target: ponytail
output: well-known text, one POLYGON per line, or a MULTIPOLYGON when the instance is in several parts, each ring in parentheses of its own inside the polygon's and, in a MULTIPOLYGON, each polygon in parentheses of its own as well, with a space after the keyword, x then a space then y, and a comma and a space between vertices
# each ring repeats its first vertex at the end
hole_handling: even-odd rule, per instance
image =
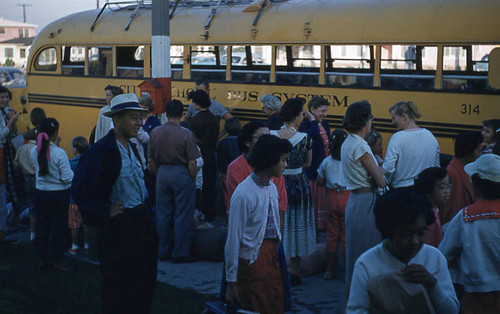
POLYGON ((38 135, 37 142, 37 159, 39 167, 39 176, 45 176, 48 172, 48 162, 50 159, 50 142, 48 134, 44 132, 42 132, 38 135))
POLYGON ((57 133, 59 129, 59 125, 58 121, 53 118, 47 118, 42 120, 39 128, 40 132, 37 138, 37 159, 39 167, 39 176, 43 176, 47 175, 48 171, 48 163, 50 160, 50 137, 57 133))

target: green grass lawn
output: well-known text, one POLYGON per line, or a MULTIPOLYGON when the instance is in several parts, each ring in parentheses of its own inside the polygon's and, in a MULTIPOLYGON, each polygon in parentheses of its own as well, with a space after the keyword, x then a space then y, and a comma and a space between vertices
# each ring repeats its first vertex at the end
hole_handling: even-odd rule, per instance
MULTIPOLYGON (((98 266, 66 257, 64 262, 69 266, 73 267, 73 271, 69 273, 63 273, 52 271, 42 271, 38 269, 33 247, 25 243, 17 244, 0 245, 0 313, 97 313, 101 312, 99 277, 99 271, 98 266)), ((151 313, 201 313, 203 305, 206 301, 215 300, 214 296, 199 294, 193 291, 181 289, 163 284, 157 283, 151 313)))

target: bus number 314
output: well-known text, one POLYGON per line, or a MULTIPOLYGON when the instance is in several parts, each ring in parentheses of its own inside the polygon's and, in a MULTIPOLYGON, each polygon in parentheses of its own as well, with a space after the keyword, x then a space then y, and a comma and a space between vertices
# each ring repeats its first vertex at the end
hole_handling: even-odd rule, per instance
POLYGON ((476 114, 474 115, 479 115, 480 111, 479 105, 463 104, 461 106, 462 108, 460 112, 461 114, 466 115, 471 115, 476 114))

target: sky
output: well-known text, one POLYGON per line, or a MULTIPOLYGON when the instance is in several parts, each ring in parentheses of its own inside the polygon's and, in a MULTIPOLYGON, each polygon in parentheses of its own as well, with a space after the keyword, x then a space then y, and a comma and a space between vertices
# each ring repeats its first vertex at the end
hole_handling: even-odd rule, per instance
MULTIPOLYGON (((26 7, 26 23, 38 25, 35 32, 37 33, 47 24, 55 20, 75 12, 83 11, 96 8, 97 0, 0 0, 2 10, 0 10, 0 16, 8 20, 23 22, 23 8, 17 5, 22 4, 32 5, 30 7, 26 7)), ((107 0, 99 0, 100 6, 101 8, 107 0)))

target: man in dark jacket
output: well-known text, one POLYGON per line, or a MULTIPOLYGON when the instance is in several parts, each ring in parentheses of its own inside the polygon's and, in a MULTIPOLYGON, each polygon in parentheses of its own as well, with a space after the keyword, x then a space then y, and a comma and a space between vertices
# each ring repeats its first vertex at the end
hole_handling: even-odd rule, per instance
POLYGON ((101 276, 101 284, 104 313, 148 313, 153 295, 157 269, 157 237, 150 209, 146 204, 147 192, 144 182, 141 162, 136 147, 128 140, 136 136, 142 124, 142 114, 144 109, 140 108, 135 94, 123 94, 113 98, 111 102, 111 110, 105 114, 113 119, 114 127, 108 134, 92 146, 90 150, 83 155, 74 177, 72 188, 72 194, 81 211, 85 223, 96 226, 98 230, 98 245, 101 276))

